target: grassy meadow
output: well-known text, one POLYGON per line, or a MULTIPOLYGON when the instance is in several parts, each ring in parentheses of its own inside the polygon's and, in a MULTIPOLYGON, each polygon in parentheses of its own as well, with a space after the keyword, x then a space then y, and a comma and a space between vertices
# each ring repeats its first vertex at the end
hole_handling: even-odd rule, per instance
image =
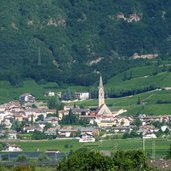
MULTIPOLYGON (((48 140, 36 141, 16 142, 14 143, 18 145, 26 152, 37 151, 44 152, 47 150, 59 150, 59 151, 67 153, 68 152, 78 150, 76 149, 87 147, 85 148, 93 149, 101 151, 109 151, 114 152, 118 150, 143 150, 143 143, 142 139, 138 138, 134 139, 112 139, 100 140, 93 143, 79 143, 78 140, 48 140)), ((146 154, 150 156, 152 152, 152 148, 154 151, 154 145, 155 147, 156 156, 161 154, 165 156, 168 151, 169 147, 171 143, 171 140, 165 139, 146 139, 145 142, 145 148, 146 154)))

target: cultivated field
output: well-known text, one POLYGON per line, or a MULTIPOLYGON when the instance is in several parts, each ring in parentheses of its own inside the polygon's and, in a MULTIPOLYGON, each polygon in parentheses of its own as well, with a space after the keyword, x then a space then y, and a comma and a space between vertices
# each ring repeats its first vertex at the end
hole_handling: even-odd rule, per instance
MULTIPOLYGON (((47 150, 58 150, 62 152, 68 152, 76 150, 80 148, 84 148, 84 147, 88 148, 103 151, 101 150, 114 152, 118 150, 143 150, 143 143, 142 139, 106 139, 108 140, 103 140, 97 141, 93 143, 79 143, 78 140, 57 140, 33 141, 19 142, 15 142, 15 144, 19 145, 23 150, 29 152, 34 151, 38 151, 43 152, 47 150)), ((171 140, 165 139, 146 139, 144 145, 145 143, 145 149, 147 156, 151 156, 155 153, 156 156, 160 157, 160 155, 166 155, 169 149, 171 142, 171 140)))

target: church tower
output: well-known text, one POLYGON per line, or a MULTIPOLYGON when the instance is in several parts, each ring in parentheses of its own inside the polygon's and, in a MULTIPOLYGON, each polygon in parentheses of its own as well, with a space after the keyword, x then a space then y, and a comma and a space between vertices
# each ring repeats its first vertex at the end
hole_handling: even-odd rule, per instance
POLYGON ((105 104, 104 92, 104 88, 102 78, 102 76, 100 75, 99 88, 98 98, 99 102, 99 107, 103 105, 104 104, 105 104))

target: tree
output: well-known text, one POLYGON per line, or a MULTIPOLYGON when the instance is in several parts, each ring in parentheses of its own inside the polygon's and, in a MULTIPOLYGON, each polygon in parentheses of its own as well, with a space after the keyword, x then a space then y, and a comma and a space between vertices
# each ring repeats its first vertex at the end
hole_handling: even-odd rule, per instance
POLYGON ((155 126, 155 127, 160 129, 162 125, 163 126, 165 124, 159 121, 155 121, 151 123, 155 126))
POLYGON ((32 139, 34 140, 38 140, 45 139, 48 137, 42 132, 38 131, 34 131, 32 135, 32 139))
POLYGON ((141 103, 141 98, 138 96, 137 104, 140 105, 141 103))
POLYGON ((168 151, 167 158, 167 159, 171 159, 171 143, 168 151))
POLYGON ((58 97, 51 97, 48 102, 48 108, 51 109, 58 109, 56 108, 60 107, 61 104, 58 97))
POLYGON ((128 170, 132 171, 132 170, 136 171, 143 170, 147 170, 150 168, 147 165, 145 156, 143 152, 141 151, 125 151, 127 152, 121 151, 119 151, 115 153, 113 157, 113 161, 115 166, 117 166, 117 170, 124 171, 124 170, 128 170))
POLYGON ((123 171, 127 170, 130 171, 151 170, 149 166, 147 165, 145 156, 143 152, 141 151, 120 151, 116 152, 113 156, 109 157, 110 156, 105 156, 98 152, 85 149, 81 149, 74 152, 69 155, 69 156, 58 163, 57 168, 58 171, 69 171, 67 170, 74 171, 123 171))
POLYGON ((37 121, 43 121, 44 120, 44 116, 43 115, 39 115, 36 120, 37 121))
POLYGON ((16 160, 18 162, 23 162, 28 160, 26 156, 24 155, 19 155, 16 160))
POLYGON ((67 170, 74 171, 78 170, 81 171, 101 171, 106 171, 111 170, 111 171, 115 169, 115 168, 112 162, 112 159, 109 157, 101 155, 99 152, 91 151, 90 151, 86 149, 81 149, 69 155, 68 158, 64 159, 63 161, 58 164, 57 169, 59 171, 69 171, 67 170))
POLYGON ((52 125, 51 123, 47 123, 44 128, 44 132, 45 131, 53 126, 52 125))
POLYGON ((18 131, 16 132, 21 132, 23 130, 23 126, 22 122, 18 121, 19 120, 14 120, 12 124, 12 129, 18 131))
POLYGON ((1 142, 0 143, 0 151, 1 151, 5 148, 6 144, 7 143, 1 142))
POLYGON ((136 118, 133 122, 133 124, 137 126, 139 128, 142 124, 141 120, 138 118, 136 118))
POLYGON ((75 125, 79 124, 79 119, 78 115, 72 113, 72 111, 70 108, 69 114, 64 116, 60 122, 60 124, 67 125, 75 125))
POLYGON ((32 108, 36 108, 38 107, 34 104, 32 104, 32 108))

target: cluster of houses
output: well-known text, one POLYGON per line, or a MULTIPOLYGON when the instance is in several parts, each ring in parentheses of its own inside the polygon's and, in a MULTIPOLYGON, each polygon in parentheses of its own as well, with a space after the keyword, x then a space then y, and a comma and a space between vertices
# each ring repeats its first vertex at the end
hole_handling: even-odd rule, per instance
MULTIPOLYGON (((90 93, 88 92, 76 92, 72 93, 71 95, 68 96, 73 96, 69 98, 80 100, 86 100, 90 98, 90 93)), ((60 90, 60 92, 48 91, 46 92, 45 92, 44 96, 46 97, 50 97, 57 96, 59 98, 65 99, 66 95, 67 97, 66 93, 62 93, 60 90)))
MULTIPOLYGON (((37 102, 34 96, 28 93, 23 94, 19 97, 19 101, 13 101, 0 105, 0 123, 1 127, 0 134, 0 138, 16 139, 19 137, 16 135, 22 132, 27 133, 32 133, 36 131, 42 132, 47 135, 56 137, 61 138, 68 138, 79 137, 79 142, 94 142, 95 138, 99 136, 99 132, 103 129, 107 130, 112 127, 113 134, 123 133, 127 132, 131 132, 136 127, 134 122, 137 118, 130 116, 121 116, 121 114, 127 111, 123 109, 109 109, 105 102, 104 89, 102 79, 100 75, 98 102, 98 106, 93 108, 80 108, 79 106, 68 104, 64 105, 63 110, 56 110, 48 109, 46 104, 42 102, 37 102), (59 121, 63 119, 64 116, 69 114, 71 112, 79 117, 79 119, 85 119, 89 121, 89 127, 77 126, 60 126, 59 121), (15 122, 13 121, 25 122, 25 124, 20 131, 13 129, 15 122), (46 130, 44 129, 47 125, 47 124, 51 125, 46 130)), ((137 132, 142 134, 143 138, 156 138, 156 134, 159 130, 159 128, 154 127, 152 123, 156 121, 163 122, 163 121, 167 122, 171 121, 171 116, 152 116, 140 115, 138 119, 141 123, 137 132)), ((89 98, 89 94, 85 93, 76 93, 77 99, 81 98, 85 99, 89 98)), ((6 149, 8 151, 21 151, 14 144, 12 148, 9 144, 6 149)), ((164 125, 160 128, 163 132, 170 127, 164 125)), ((57 94, 51 92, 47 92, 45 96, 53 96, 57 94)))

